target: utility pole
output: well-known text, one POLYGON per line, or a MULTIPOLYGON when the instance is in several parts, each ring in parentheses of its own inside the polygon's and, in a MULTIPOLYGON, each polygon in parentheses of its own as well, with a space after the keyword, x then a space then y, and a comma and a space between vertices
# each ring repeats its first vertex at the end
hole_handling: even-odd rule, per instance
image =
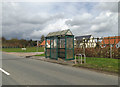
POLYGON ((85 42, 85 38, 83 38, 83 42, 84 40, 83 45, 83 54, 85 54, 85 50, 86 46, 85 42))
POLYGON ((110 45, 110 58, 112 58, 112 45, 110 45))
POLYGON ((37 39, 37 51, 38 53, 38 48, 39 42, 37 39))
POLYGON ((112 38, 108 37, 110 49, 110 58, 112 58, 112 46, 111 39, 112 38))

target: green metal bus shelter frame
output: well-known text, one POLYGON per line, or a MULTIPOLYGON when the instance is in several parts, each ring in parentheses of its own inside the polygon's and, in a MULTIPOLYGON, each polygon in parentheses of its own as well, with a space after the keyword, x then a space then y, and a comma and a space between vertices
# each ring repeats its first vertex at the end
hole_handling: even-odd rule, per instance
POLYGON ((47 58, 56 59, 56 61, 59 57, 60 58, 67 60, 73 60, 74 58, 74 36, 70 30, 70 29, 66 30, 56 32, 52 32, 48 34, 45 38, 45 57, 47 58))

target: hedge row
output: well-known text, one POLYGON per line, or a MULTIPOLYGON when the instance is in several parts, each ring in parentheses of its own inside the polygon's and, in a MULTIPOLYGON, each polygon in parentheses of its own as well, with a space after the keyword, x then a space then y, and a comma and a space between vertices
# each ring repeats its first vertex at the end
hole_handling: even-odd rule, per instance
MULTIPOLYGON (((106 58, 110 58, 110 48, 108 47, 104 48, 85 48, 85 53, 87 57, 97 57, 106 58)), ((112 54, 112 58, 120 59, 120 51, 119 53, 120 49, 114 48, 113 47, 111 52, 112 54)), ((83 54, 84 49, 80 48, 75 48, 74 51, 75 54, 83 54)))

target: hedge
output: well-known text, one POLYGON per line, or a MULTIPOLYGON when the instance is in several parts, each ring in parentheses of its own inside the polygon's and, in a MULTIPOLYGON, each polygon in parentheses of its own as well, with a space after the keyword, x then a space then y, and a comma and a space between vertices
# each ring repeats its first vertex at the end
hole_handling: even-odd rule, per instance
MULTIPOLYGON (((97 57, 106 58, 110 58, 110 48, 108 47, 104 47, 106 48, 85 48, 85 53, 87 57, 97 57)), ((112 48, 112 52, 111 50, 112 54, 112 58, 119 59, 120 59, 120 51, 119 53, 120 49, 116 48, 112 48)), ((83 49, 81 48, 74 48, 74 54, 83 54, 83 49)))

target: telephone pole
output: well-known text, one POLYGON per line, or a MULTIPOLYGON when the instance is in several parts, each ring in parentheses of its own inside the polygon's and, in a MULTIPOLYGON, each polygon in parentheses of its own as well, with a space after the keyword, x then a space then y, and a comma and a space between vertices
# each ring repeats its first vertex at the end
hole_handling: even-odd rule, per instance
POLYGON ((37 53, 38 51, 39 41, 37 39, 37 53))

